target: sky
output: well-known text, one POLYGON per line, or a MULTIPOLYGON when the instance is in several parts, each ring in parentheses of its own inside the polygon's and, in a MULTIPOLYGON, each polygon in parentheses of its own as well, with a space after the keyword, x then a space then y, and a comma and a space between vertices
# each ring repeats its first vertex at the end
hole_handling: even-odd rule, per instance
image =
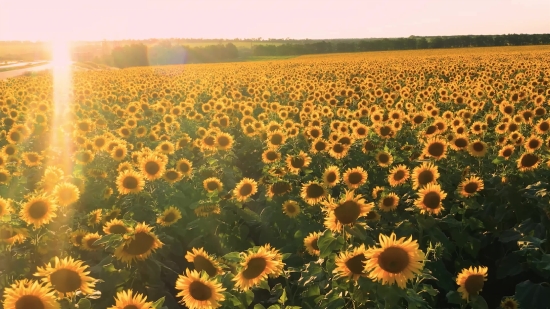
POLYGON ((270 38, 313 39, 393 37, 482 34, 533 33, 550 33, 550 0, 239 0, 85 0, 33 0, 0 0, 0 40, 34 40, 46 41, 59 39, 72 40, 105 40, 167 38, 270 38))

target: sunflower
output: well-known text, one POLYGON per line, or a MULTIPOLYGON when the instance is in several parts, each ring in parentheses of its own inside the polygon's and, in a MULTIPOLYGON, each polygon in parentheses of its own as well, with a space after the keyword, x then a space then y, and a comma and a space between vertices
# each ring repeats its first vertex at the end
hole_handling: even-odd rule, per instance
POLYGON ((302 186, 300 195, 305 202, 310 205, 313 206, 318 203, 325 198, 327 193, 325 187, 318 183, 319 182, 310 181, 302 186))
POLYGON ((308 235, 304 240, 304 245, 308 253, 313 256, 318 256, 320 255, 320 251, 318 245, 318 241, 321 234, 317 232, 313 232, 308 235))
POLYGON ((118 259, 129 264, 134 260, 142 261, 147 259, 156 249, 161 248, 163 244, 152 231, 153 228, 144 223, 138 223, 134 230, 134 235, 123 243, 119 247, 115 249, 114 256, 118 259))
POLYGON ((217 308, 222 305, 218 302, 222 302, 226 299, 223 293, 225 290, 219 282, 210 279, 207 273, 200 273, 194 270, 187 269, 185 274, 179 276, 174 287, 180 291, 176 296, 183 298, 182 301, 188 309, 217 308))
POLYGON ((11 214, 12 209, 11 211, 10 201, 2 198, 0 198, 0 217, 11 214))
POLYGON ((328 142, 322 138, 316 138, 316 139, 312 141, 311 145, 310 152, 314 154, 326 151, 326 150, 328 147, 328 142))
POLYGON ((4 289, 4 296, 3 307, 7 309, 28 309, 32 308, 49 309, 60 309, 60 304, 57 302, 55 293, 52 289, 51 285, 46 284, 42 284, 37 281, 31 280, 32 281, 21 280, 4 289))
POLYGON ((81 248, 86 251, 96 251, 102 248, 104 246, 100 245, 94 245, 95 241, 99 240, 102 237, 97 233, 88 233, 82 238, 81 243, 82 243, 81 248))
POLYGON ((281 146, 285 143, 286 139, 285 133, 279 130, 275 130, 268 133, 267 140, 268 146, 271 148, 277 148, 281 146))
POLYGON ((470 295, 476 295, 483 289, 484 283, 487 279, 487 273, 489 268, 481 266, 479 267, 471 267, 468 269, 464 268, 457 276, 456 282, 459 286, 458 290, 461 294, 463 299, 469 300, 470 295))
POLYGON ((517 161, 517 165, 518 169, 522 172, 533 170, 537 168, 541 161, 541 159, 535 154, 529 153, 525 153, 521 155, 521 156, 517 161))
POLYGON ((71 237, 71 241, 75 247, 76 245, 77 247, 82 245, 82 241, 85 236, 86 236, 88 232, 87 231, 82 229, 78 229, 78 230, 72 232, 70 236, 71 237))
POLYGON ((6 184, 6 185, 10 182, 11 178, 10 172, 7 170, 0 168, 0 184, 6 184))
POLYGON ((311 162, 311 159, 305 152, 301 151, 300 152, 297 156, 293 156, 291 155, 287 156, 286 161, 287 167, 290 172, 294 174, 299 174, 302 168, 308 167, 311 162))
POLYGON ((117 184, 117 188, 119 192, 119 194, 123 195, 133 193, 137 193, 143 190, 145 183, 143 176, 139 173, 132 170, 125 170, 127 171, 120 172, 116 180, 117 184))
POLYGON ((273 149, 267 149, 269 150, 265 150, 262 154, 262 162, 266 164, 274 163, 275 162, 281 159, 281 154, 277 151, 273 149))
POLYGON ((336 274, 336 277, 346 277, 355 281, 356 281, 361 277, 367 277, 368 275, 365 271, 364 265, 366 261, 365 253, 366 251, 364 244, 359 246, 350 251, 341 252, 336 258, 335 261, 336 267, 333 272, 336 274))
POLYGON ((58 205, 64 207, 69 205, 75 202, 79 199, 80 193, 79 189, 75 185, 70 183, 65 182, 56 185, 53 191, 53 195, 58 205))
POLYGON ((326 168, 323 174, 323 183, 328 187, 334 187, 340 180, 340 175, 339 168, 333 165, 326 168))
POLYGON ((219 264, 214 257, 211 256, 202 248, 197 249, 192 247, 192 251, 188 251, 185 258, 188 262, 193 263, 196 271, 199 272, 205 271, 211 278, 219 274, 222 274, 223 272, 219 264))
POLYGON ((74 158, 77 164, 86 165, 90 163, 94 160, 95 157, 93 153, 89 150, 82 150, 75 153, 74 158))
POLYGON ((206 191, 209 192, 219 191, 220 192, 223 188, 223 184, 218 177, 211 177, 206 179, 203 182, 203 186, 206 191))
POLYGON ((115 218, 109 221, 104 225, 103 230, 105 234, 125 234, 131 232, 131 228, 127 227, 125 223, 121 220, 115 218))
POLYGON ((331 196, 325 201, 321 202, 324 207, 325 205, 325 211, 327 212, 324 223, 327 228, 334 232, 338 232, 342 230, 345 225, 354 225, 360 217, 364 217, 374 206, 374 203, 367 203, 361 194, 355 195, 353 191, 346 191, 344 197, 338 202, 334 200, 331 196))
POLYGON ((118 292, 115 298, 115 305, 107 309, 153 309, 153 302, 146 302, 148 298, 144 295, 139 293, 134 293, 130 288, 129 290, 118 292))
POLYGON ((543 140, 539 137, 535 135, 533 135, 527 139, 524 144, 524 146, 527 152, 532 153, 536 151, 538 149, 543 145, 543 140))
POLYGON ((512 297, 505 297, 500 304, 500 308, 505 309, 518 309, 519 307, 519 303, 512 297))
POLYGON ((440 175, 437 167, 433 164, 428 162, 424 162, 421 166, 415 167, 413 170, 413 184, 412 188, 417 189, 422 187, 428 184, 435 184, 440 175))
POLYGON ((235 186, 237 187, 233 190, 233 194, 237 200, 237 201, 242 202, 246 201, 246 200, 257 192, 258 186, 256 181, 252 179, 248 178, 244 178, 235 186))
POLYGON ((155 155, 150 155, 141 159, 140 164, 140 170, 145 177, 149 180, 154 180, 162 177, 165 171, 165 162, 159 157, 155 155))
POLYGON ((40 165, 43 158, 44 157, 35 152, 25 152, 20 156, 22 156, 24 163, 29 167, 39 166, 40 165))
POLYGON ((20 218, 28 224, 33 224, 35 229, 41 227, 41 226, 50 222, 57 216, 55 213, 57 206, 51 199, 44 196, 35 196, 25 203, 22 208, 20 212, 20 218))
POLYGON ((45 267, 37 267, 37 271, 33 276, 40 277, 44 277, 41 280, 52 285, 60 297, 73 296, 78 291, 84 295, 93 293, 93 289, 95 285, 95 279, 88 276, 90 272, 85 270, 89 267, 83 265, 83 261, 75 260, 71 257, 60 259, 56 256, 54 264, 46 264, 45 267))
POLYGON ((329 145, 329 149, 328 151, 330 156, 335 159, 339 160, 347 156, 350 146, 338 142, 334 142, 329 145))
POLYGON ((469 197, 480 191, 484 189, 484 185, 483 180, 476 176, 473 176, 461 182, 458 188, 459 192, 460 190, 460 195, 464 197, 469 197))
POLYGON ((390 176, 389 174, 388 179, 389 184, 393 187, 404 184, 410 177, 410 174, 408 168, 404 165, 398 165, 390 170, 390 176))
POLYGON ((426 141, 423 151, 423 154, 428 157, 432 157, 438 160, 446 157, 447 145, 446 141, 442 139, 435 137, 436 138, 431 138, 426 141))
POLYGON ((169 169, 167 170, 166 170, 163 176, 163 179, 170 184, 173 184, 179 181, 183 178, 183 174, 180 172, 174 169, 169 169))
POLYGON ((366 183, 368 175, 366 171, 361 167, 357 167, 355 168, 351 168, 346 171, 343 176, 344 181, 348 187, 348 188, 352 189, 356 189, 360 187, 364 184, 366 183))
POLYGON ((370 248, 364 253, 367 260, 365 264, 365 272, 369 273, 369 278, 373 280, 380 281, 385 285, 391 285, 395 283, 401 288, 404 289, 408 280, 414 279, 415 274, 420 274, 424 266, 423 261, 425 257, 424 253, 420 250, 416 240, 412 240, 412 236, 406 241, 404 237, 397 240, 394 232, 389 237, 381 234, 379 235, 380 248, 370 248))
POLYGON ((201 205, 197 207, 194 211, 195 215, 199 217, 207 217, 211 215, 218 214, 222 213, 221 212, 220 206, 216 204, 204 204, 206 205, 201 205))
POLYGON ((510 158, 513 153, 515 149, 515 146, 511 145, 507 145, 507 146, 502 147, 498 154, 499 156, 504 158, 507 160, 510 158))
POLYGON ((157 218, 157 223, 163 226, 169 226, 177 222, 178 220, 182 218, 182 214, 181 214, 180 210, 173 206, 171 206, 165 210, 162 215, 157 218))
POLYGON ((376 156, 376 159, 380 167, 387 167, 391 165, 393 161, 393 156, 389 153, 384 151, 380 151, 376 156))
POLYGON ((93 226, 100 223, 102 218, 102 209, 96 209, 88 213, 88 225, 93 226))
POLYGON ((275 277, 279 276, 282 272, 284 265, 282 261, 282 255, 275 249, 271 248, 269 244, 257 248, 257 250, 253 249, 244 254, 244 259, 241 263, 242 270, 234 277, 233 281, 235 281, 235 287, 240 290, 245 291, 259 284, 263 281, 267 279, 268 276, 275 277))
POLYGON ((182 173, 183 175, 188 177, 191 176, 193 170, 192 168, 192 164, 189 160, 185 159, 180 159, 176 164, 176 169, 182 173))
POLYGON ((228 150, 232 148, 233 144, 233 138, 230 134, 223 132, 216 134, 216 143, 218 147, 219 150, 228 150))
POLYGON ((275 197, 276 196, 281 196, 286 194, 292 190, 292 186, 288 182, 284 181, 278 181, 268 186, 267 191, 267 196, 271 198, 275 197))
POLYGON ((379 207, 382 211, 387 212, 395 210, 397 208, 399 201, 399 197, 394 193, 389 193, 389 194, 382 198, 379 203, 379 207))
POLYGON ((450 142, 450 146, 453 150, 457 151, 465 149, 469 144, 469 140, 467 136, 465 135, 458 135, 454 136, 453 134, 453 138, 450 142))
POLYGON ((289 217, 292 218, 296 217, 301 212, 299 204, 295 201, 289 200, 285 202, 284 202, 282 206, 283 213, 289 217))
POLYGON ((110 153, 111 157, 116 161, 122 161, 127 155, 128 151, 126 147, 122 145, 118 145, 112 149, 110 153))
POLYGON ((476 140, 468 145, 468 152, 473 156, 477 157, 481 157, 485 156, 486 153, 488 148, 486 143, 482 141, 478 140, 476 140))
POLYGON ((441 203, 446 197, 447 194, 441 190, 440 186, 435 184, 429 184, 419 190, 419 196, 415 203, 416 206, 421 209, 420 212, 423 213, 427 212, 434 215, 439 215, 444 208, 441 203))
POLYGON ((10 246, 16 243, 23 243, 28 235, 27 229, 23 228, 18 228, 5 224, 0 224, 0 244, 4 244, 10 246))

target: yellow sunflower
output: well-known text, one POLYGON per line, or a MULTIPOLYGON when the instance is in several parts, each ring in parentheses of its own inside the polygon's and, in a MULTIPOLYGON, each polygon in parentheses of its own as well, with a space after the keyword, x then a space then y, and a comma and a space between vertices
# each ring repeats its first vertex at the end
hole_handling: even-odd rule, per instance
POLYGON ((203 181, 203 185, 204 189, 208 192, 221 191, 223 188, 223 184, 218 177, 211 177, 209 178, 208 178, 203 181))
POLYGON ((367 172, 361 167, 357 167, 353 168, 350 168, 344 173, 343 178, 344 182, 345 182, 349 189, 356 189, 360 187, 364 184, 366 183, 368 176, 367 172))
POLYGON ((466 179, 460 183, 458 189, 460 193, 461 196, 465 197, 469 197, 480 191, 484 189, 484 185, 483 180, 476 176, 473 176, 467 179, 466 179))
POLYGON ((312 181, 310 181, 302 186, 300 195, 305 202, 310 205, 313 206, 315 205, 325 198, 327 193, 326 189, 320 184, 316 182, 312 181))
POLYGON ((277 277, 282 273, 284 265, 282 261, 282 255, 275 249, 271 248, 269 244, 257 248, 257 250, 249 250, 244 256, 244 260, 241 264, 242 269, 234 278, 236 288, 245 291, 255 286, 259 285, 262 281, 266 280, 268 276, 277 277))
POLYGON ((413 279, 415 275, 421 273, 424 266, 423 262, 425 258, 424 253, 420 250, 416 240, 412 240, 412 236, 406 241, 404 237, 397 240, 396 236, 393 232, 390 236, 386 236, 381 233, 379 237, 380 247, 369 248, 365 254, 367 260, 365 264, 365 272, 369 273, 368 277, 373 280, 380 281, 385 285, 391 285, 396 283, 402 289, 406 288, 407 281, 413 279))
POLYGON ((38 228, 45 224, 52 222, 53 218, 57 216, 55 213, 57 206, 51 199, 44 196, 35 196, 25 203, 22 208, 20 212, 20 218, 28 224, 33 224, 34 228, 38 228))
POLYGON ((52 193, 56 200, 58 205, 64 207, 69 205, 75 202, 79 199, 80 193, 79 189, 75 185, 70 183, 65 182, 58 184, 54 188, 53 193, 52 193))
POLYGON ((257 192, 258 186, 256 181, 252 179, 248 178, 244 178, 235 186, 237 187, 233 190, 233 194, 237 200, 237 201, 242 202, 246 201, 246 200, 257 192))
POLYGON ((40 165, 43 158, 42 156, 35 152, 24 152, 22 155, 23 160, 26 166, 27 165, 29 167, 39 166, 40 165))
POLYGON ((288 217, 293 218, 299 215, 301 211, 300 208, 299 204, 295 201, 289 200, 285 202, 284 202, 282 206, 283 213, 288 216, 288 217))
POLYGON ((145 177, 149 180, 154 180, 160 178, 164 175, 165 169, 165 162, 159 157, 155 155, 150 155, 141 159, 140 164, 140 170, 145 177))
POLYGON ((177 222, 178 220, 182 218, 182 214, 181 214, 180 210, 173 206, 171 206, 165 210, 162 215, 157 218, 157 223, 163 226, 169 226, 177 222))
POLYGON ((305 152, 301 151, 300 152, 297 156, 288 155, 286 159, 287 167, 290 172, 294 174, 298 174, 301 170, 303 168, 308 167, 311 162, 311 159, 305 152))
POLYGON ((338 232, 342 230, 345 225, 353 225, 360 217, 364 217, 374 206, 374 203, 367 203, 361 194, 355 195, 353 191, 346 191, 345 196, 338 202, 334 200, 330 195, 327 200, 322 202, 322 205, 325 206, 325 211, 327 212, 324 224, 327 228, 334 232, 338 232))
POLYGON ((163 244, 152 231, 153 228, 144 223, 138 223, 134 230, 134 235, 117 248, 114 253, 115 257, 123 262, 130 263, 135 260, 139 260, 142 261, 147 259, 156 249, 161 248, 163 244))
POLYGON ((441 190, 440 185, 430 184, 424 187, 419 190, 419 198, 415 201, 415 205, 419 208, 421 213, 427 212, 434 215, 439 215, 444 208, 441 203, 446 197, 447 195, 445 192, 441 190))
POLYGON ((436 138, 432 138, 428 139, 424 146, 423 153, 426 157, 432 157, 438 160, 446 157, 447 145, 446 141, 442 139, 435 137, 436 138))
POLYGON ((37 267, 37 271, 33 276, 44 277, 41 280, 52 285, 60 297, 71 297, 78 291, 85 295, 93 293, 93 289, 95 285, 95 279, 88 276, 90 272, 85 270, 89 267, 82 264, 85 262, 78 260, 74 260, 71 256, 60 260, 56 255, 54 264, 46 264, 45 267, 37 267))
POLYGON ((369 275, 365 271, 365 265, 366 259, 365 254, 366 250, 364 244, 359 246, 350 251, 341 252, 336 258, 335 261, 336 267, 333 272, 338 277, 346 277, 355 281, 356 281, 361 277, 366 277, 369 275))
POLYGON ((133 292, 130 288, 129 290, 118 292, 115 298, 115 305, 107 309, 152 309, 153 302, 147 302, 147 297, 142 294, 133 292))
POLYGON ((88 214, 88 224, 89 226, 93 226, 100 223, 102 218, 102 209, 95 209, 88 214))
POLYGON ((508 160, 512 155, 514 153, 515 147, 514 145, 507 145, 502 147, 498 154, 499 156, 505 158, 503 159, 508 160))
POLYGON ((435 184, 440 175, 437 167, 433 164, 428 162, 424 162, 421 166, 415 167, 413 170, 413 184, 412 188, 417 189, 422 187, 428 184, 435 184))
POLYGON ((266 192, 268 197, 272 198, 276 196, 281 196, 286 194, 292 190, 291 186, 288 182, 284 181, 278 181, 274 183, 270 185, 269 185, 266 192))
POLYGON ((5 224, 0 224, 0 244, 4 244, 10 246, 16 243, 23 243, 28 235, 27 229, 23 228, 18 228, 5 224))
POLYGON ((503 309, 518 309, 519 307, 519 303, 512 297, 505 297, 500 304, 500 308, 503 309))
POLYGON ((468 146, 468 151, 472 156, 479 157, 483 157, 487 153, 488 147, 486 143, 482 141, 478 140, 471 142, 468 146))
POLYGON ((170 184, 173 184, 179 181, 183 178, 183 174, 180 172, 174 169, 169 169, 167 170, 166 170, 163 176, 163 179, 170 184))
POLYGON ((381 199, 378 206, 379 206, 380 210, 387 212, 395 210, 397 208, 399 201, 399 197, 394 193, 389 193, 389 194, 382 198, 381 199))
POLYGON ((115 218, 106 223, 103 228, 104 233, 108 235, 109 234, 125 234, 131 232, 131 228, 127 227, 123 221, 115 218))
POLYGON ((408 168, 404 165, 398 165, 390 170, 390 176, 389 174, 388 179, 389 184, 393 187, 404 184, 410 177, 410 174, 408 168))
POLYGON ((487 273, 489 268, 481 266, 479 267, 471 267, 468 269, 464 269, 459 273, 457 277, 456 282, 459 286, 458 290, 461 294, 463 299, 469 300, 470 295, 476 295, 483 289, 484 283, 487 279, 487 273))
POLYGON ((133 193, 137 193, 143 190, 145 183, 142 175, 132 170, 125 170, 127 171, 120 172, 116 180, 118 192, 122 195, 133 193))
POLYGON ((178 297, 182 297, 182 302, 190 309, 196 309, 209 308, 213 309, 221 306, 220 302, 224 302, 225 298, 223 293, 225 290, 220 283, 213 279, 209 279, 208 273, 200 273, 194 270, 187 269, 185 274, 179 276, 174 287, 180 291, 176 296, 178 297))
POLYGON ((517 168, 522 172, 533 170, 537 168, 541 161, 541 160, 536 154, 530 153, 524 153, 517 161, 517 168))
POLYGON ((323 183, 328 187, 334 187, 340 180, 340 172, 338 167, 333 165, 326 168, 323 174, 323 183))
POLYGON ((195 270, 198 272, 205 271, 211 278, 219 274, 223 273, 223 272, 218 262, 211 256, 202 248, 197 249, 192 247, 192 251, 188 251, 186 255, 185 254, 185 259, 189 262, 194 264, 195 270))
POLYGON ((313 232, 308 235, 304 240, 304 245, 308 253, 313 256, 318 256, 320 255, 320 251, 318 245, 318 240, 321 234, 317 232, 313 232))
POLYGON ((275 162, 281 159, 281 155, 277 150, 271 149, 266 149, 262 154, 262 162, 266 164, 274 163, 275 162))
POLYGON ((12 209, 11 211, 10 201, 2 198, 0 198, 0 217, 11 214, 12 209))
POLYGON ((82 229, 78 229, 78 230, 72 232, 71 235, 71 241, 73 244, 73 245, 78 247, 82 245, 82 241, 84 237, 88 234, 88 231, 82 229))
POLYGON ((95 245, 94 242, 98 240, 102 237, 97 233, 87 233, 82 239, 80 248, 86 251, 96 251, 102 248, 104 246, 102 245, 95 245))
POLYGON ((7 170, 0 168, 0 184, 6 184, 6 185, 10 182, 11 178, 10 172, 7 170))
POLYGON ((393 162, 393 156, 389 153, 385 151, 381 151, 376 155, 376 159, 377 161, 379 166, 383 167, 387 167, 391 165, 393 162))
POLYGON ((49 309, 60 309, 60 305, 57 301, 55 293, 50 285, 46 284, 42 284, 35 280, 29 281, 21 280, 4 289, 4 296, 3 307, 7 309, 28 309, 32 308, 49 309))

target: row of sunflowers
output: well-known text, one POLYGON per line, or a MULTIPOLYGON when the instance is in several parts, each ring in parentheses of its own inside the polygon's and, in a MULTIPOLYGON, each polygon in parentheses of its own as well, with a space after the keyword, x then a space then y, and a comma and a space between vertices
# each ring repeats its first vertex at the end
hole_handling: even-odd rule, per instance
POLYGON ((112 309, 189 308, 505 308, 549 308, 550 246, 550 197, 548 193, 550 172, 550 119, 547 114, 550 91, 550 49, 544 46, 306 56, 278 61, 136 68, 120 70, 74 72, 69 84, 60 82, 61 78, 52 73, 0 81, 0 293, 3 309, 108 308, 112 309))

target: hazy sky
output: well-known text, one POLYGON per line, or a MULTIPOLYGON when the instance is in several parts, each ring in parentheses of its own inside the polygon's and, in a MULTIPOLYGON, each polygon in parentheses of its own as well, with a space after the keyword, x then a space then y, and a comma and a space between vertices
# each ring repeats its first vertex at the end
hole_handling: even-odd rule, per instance
POLYGON ((550 0, 321 0, 132 0, 92 0, 84 1, 50 0, 0 0, 0 40, 49 40, 57 37, 86 40, 164 38, 176 37, 185 38, 294 38, 299 39, 389 37, 404 37, 415 35, 505 34, 510 33, 550 33, 550 0))

